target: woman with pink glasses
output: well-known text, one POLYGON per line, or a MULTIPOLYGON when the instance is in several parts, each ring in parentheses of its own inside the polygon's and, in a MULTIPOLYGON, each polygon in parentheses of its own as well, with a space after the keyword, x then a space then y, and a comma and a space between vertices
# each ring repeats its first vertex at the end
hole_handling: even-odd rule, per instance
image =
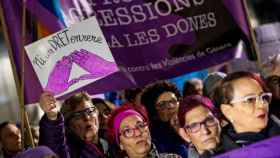
POLYGON ((131 158, 180 158, 180 156, 173 154, 159 153, 152 141, 149 129, 149 121, 146 113, 140 109, 138 109, 129 105, 125 105, 113 111, 108 123, 109 131, 108 129, 108 134, 110 138, 111 146, 112 148, 115 147, 115 151, 114 156, 117 157, 122 158, 126 157, 131 158))

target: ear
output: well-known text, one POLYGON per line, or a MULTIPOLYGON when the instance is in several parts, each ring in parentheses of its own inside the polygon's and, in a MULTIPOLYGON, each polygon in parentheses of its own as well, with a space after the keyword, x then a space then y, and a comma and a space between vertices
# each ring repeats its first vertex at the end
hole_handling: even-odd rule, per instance
POLYGON ((184 128, 180 127, 178 130, 178 134, 180 135, 182 139, 189 143, 191 142, 189 134, 186 132, 184 128))
POLYGON ((221 111, 225 117, 229 120, 232 120, 232 106, 229 104, 221 104, 221 111))

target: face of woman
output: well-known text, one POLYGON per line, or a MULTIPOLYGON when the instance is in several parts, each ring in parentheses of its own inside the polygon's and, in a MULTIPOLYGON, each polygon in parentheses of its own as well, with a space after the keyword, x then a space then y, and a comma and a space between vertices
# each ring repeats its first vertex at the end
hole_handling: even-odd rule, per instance
POLYGON ((158 98, 155 106, 160 119, 162 122, 166 122, 170 121, 173 116, 177 113, 179 107, 179 103, 177 98, 175 94, 171 92, 163 92, 158 98))
POLYGON ((234 128, 237 133, 248 132, 259 132, 267 126, 268 118, 268 106, 271 99, 271 94, 265 93, 259 83, 253 79, 249 78, 241 78, 232 82, 233 88, 233 98, 230 104, 221 105, 221 109, 224 114, 227 118, 232 124, 234 128))
POLYGON ((99 117, 100 129, 107 129, 108 120, 112 110, 106 105, 102 103, 98 103, 96 104, 95 104, 98 109, 99 113, 99 117))
POLYGON ((149 152, 151 148, 151 138, 147 123, 141 118, 137 116, 132 115, 134 116, 129 116, 122 120, 120 127, 119 134, 120 132, 120 148, 126 152, 129 157, 145 157, 149 152))
POLYGON ((210 110, 201 105, 194 108, 185 114, 185 124, 184 128, 187 136, 186 140, 190 142, 196 147, 197 151, 201 154, 205 151, 207 150, 211 150, 216 148, 220 141, 220 135, 221 129, 219 123, 219 122, 216 118, 210 111, 210 110))
POLYGON ((98 115, 98 111, 96 107, 92 105, 93 104, 89 101, 84 101, 76 108, 73 117, 70 122, 71 125, 70 125, 75 134, 81 138, 83 140, 91 142, 95 142, 97 141, 99 126, 98 115))

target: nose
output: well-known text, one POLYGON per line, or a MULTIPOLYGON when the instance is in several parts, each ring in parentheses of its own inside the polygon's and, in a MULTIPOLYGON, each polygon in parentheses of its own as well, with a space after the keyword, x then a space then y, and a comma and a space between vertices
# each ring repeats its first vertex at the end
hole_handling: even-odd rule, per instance
POLYGON ((84 114, 83 117, 84 121, 86 121, 90 120, 91 117, 87 114, 84 114))
POLYGON ((136 137, 141 136, 143 132, 139 129, 135 129, 135 135, 136 137))
POLYGON ((263 101, 260 97, 259 99, 257 99, 256 107, 259 108, 263 109, 264 108, 268 107, 268 103, 264 100, 263 101))
POLYGON ((201 133, 206 134, 207 135, 211 133, 211 132, 205 124, 201 124, 201 133))

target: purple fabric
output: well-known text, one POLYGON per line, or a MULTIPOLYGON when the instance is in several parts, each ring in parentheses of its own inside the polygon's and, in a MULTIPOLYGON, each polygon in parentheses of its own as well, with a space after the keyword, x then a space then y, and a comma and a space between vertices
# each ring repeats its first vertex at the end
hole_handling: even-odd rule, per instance
POLYGON ((259 142, 246 147, 241 148, 227 153, 221 155, 214 158, 279 158, 280 156, 279 148, 280 140, 280 136, 259 142))
POLYGON ((29 149, 21 153, 14 157, 15 158, 44 158, 44 156, 51 156, 56 155, 52 150, 45 146, 38 146, 38 147, 31 149, 29 149))
MULTIPOLYGON (((192 47, 199 39, 199 32, 190 32, 183 34, 179 34, 173 37, 166 39, 162 38, 156 43, 143 46, 119 48, 112 48, 113 55, 119 67, 122 71, 110 75, 105 78, 91 84, 62 97, 62 99, 67 97, 79 91, 84 90, 92 94, 102 93, 107 91, 118 90, 142 86, 152 82, 173 77, 190 72, 199 70, 231 60, 235 57, 236 48, 232 47, 213 54, 204 56, 194 60, 190 60, 176 64, 176 60, 170 62, 171 65, 158 69, 156 63, 162 62, 166 59, 172 59, 167 51, 174 45, 182 43, 192 47), (127 71, 129 67, 142 66, 148 65, 151 71, 139 71, 135 72, 127 71)), ((61 11, 65 18, 65 23, 67 26, 94 15, 96 10, 106 9, 110 9, 114 10, 122 5, 97 5, 105 2, 103 1, 86 1, 82 3, 77 3, 73 0, 60 1, 61 11)), ((126 26, 108 27, 101 27, 107 41, 111 41, 111 34, 119 37, 125 33, 130 33, 142 31, 146 31, 152 28, 160 28, 163 24, 174 23, 181 18, 185 18, 186 15, 173 14, 163 17, 159 17, 156 22, 152 20, 144 23, 135 23, 126 26)), ((17 65, 17 69, 18 73, 20 69, 19 62, 20 31, 21 25, 16 25, 20 20, 20 14, 14 15, 13 10, 20 11, 22 5, 11 5, 15 1, 5 0, 2 3, 5 9, 5 15, 8 26, 10 28, 10 34, 16 43, 13 46, 15 61, 17 65), (14 17, 17 20, 11 21, 14 17), (6 9, 10 6, 11 9, 6 9)), ((36 16, 37 20, 43 24, 51 31, 57 31, 64 26, 58 19, 45 9, 41 5, 38 0, 29 0, 27 4, 28 11, 36 16)), ((42 88, 28 59, 26 60, 25 69, 25 91, 26 103, 30 103, 37 102, 42 91, 42 88)), ((246 35, 248 34, 247 24, 244 17, 241 0, 224 0, 218 2, 223 2, 225 6, 232 15, 234 19, 246 35)), ((149 1, 133 1, 125 4, 128 8, 132 6, 143 5, 149 1)), ((201 38, 205 43, 210 42, 217 37, 209 38, 201 38)), ((217 18, 223 21, 224 15, 217 13, 217 18)), ((204 1, 211 6, 216 4, 208 1, 204 1)), ((157 33, 162 37, 162 30, 157 33)), ((120 43, 124 42, 124 39, 120 39, 120 43)), ((195 46, 194 52, 198 52, 195 46)), ((146 9, 145 14, 149 14, 146 9)), ((199 11, 194 13, 199 14, 199 11)), ((121 1, 119 3, 126 3, 121 1)), ((183 10, 187 11, 189 8, 183 10)))
POLYGON ((22 10, 22 2, 19 0, 9 1, 11 0, 4 0, 0 2, 3 9, 4 15, 4 19, 6 24, 7 30, 9 37, 9 39, 11 46, 12 51, 17 53, 13 53, 13 57, 17 72, 17 74, 20 74, 20 52, 22 44, 21 37, 21 26, 22 20, 20 17, 22 10))
MULTIPOLYGON (((23 45, 21 36, 22 32, 22 16, 21 18, 22 12, 22 7, 23 5, 21 0, 2 0, 4 1, 0 1, 4 14, 4 19, 7 27, 7 31, 12 51, 13 52, 11 58, 12 63, 15 64, 15 71, 19 78, 19 82, 21 82, 21 64, 22 66, 21 59, 22 54, 21 56, 22 45, 23 45)), ((24 77, 25 83, 24 81, 25 87, 24 86, 25 92, 25 102, 28 103, 37 102, 41 93, 42 93, 42 88, 36 75, 33 69, 29 60, 25 60, 25 72, 24 77)), ((28 43, 29 42, 31 41, 30 37, 35 33, 28 30, 27 30, 25 39, 28 43)), ((27 55, 24 52, 25 59, 28 59, 27 55)))
POLYGON ((127 117, 132 115, 137 116, 143 119, 143 116, 139 113, 134 110, 129 109, 129 110, 124 111, 120 113, 117 115, 116 116, 114 120, 114 126, 115 138, 118 145, 119 143, 119 131, 122 120, 126 118, 127 117))
POLYGON ((40 18, 45 19, 49 19, 47 20, 41 20, 40 22, 46 27, 47 27, 50 32, 56 32, 60 30, 61 29, 65 28, 64 24, 55 16, 40 4, 38 0, 27 0, 26 2, 26 6, 28 9, 32 14, 36 14, 40 15, 40 18))

